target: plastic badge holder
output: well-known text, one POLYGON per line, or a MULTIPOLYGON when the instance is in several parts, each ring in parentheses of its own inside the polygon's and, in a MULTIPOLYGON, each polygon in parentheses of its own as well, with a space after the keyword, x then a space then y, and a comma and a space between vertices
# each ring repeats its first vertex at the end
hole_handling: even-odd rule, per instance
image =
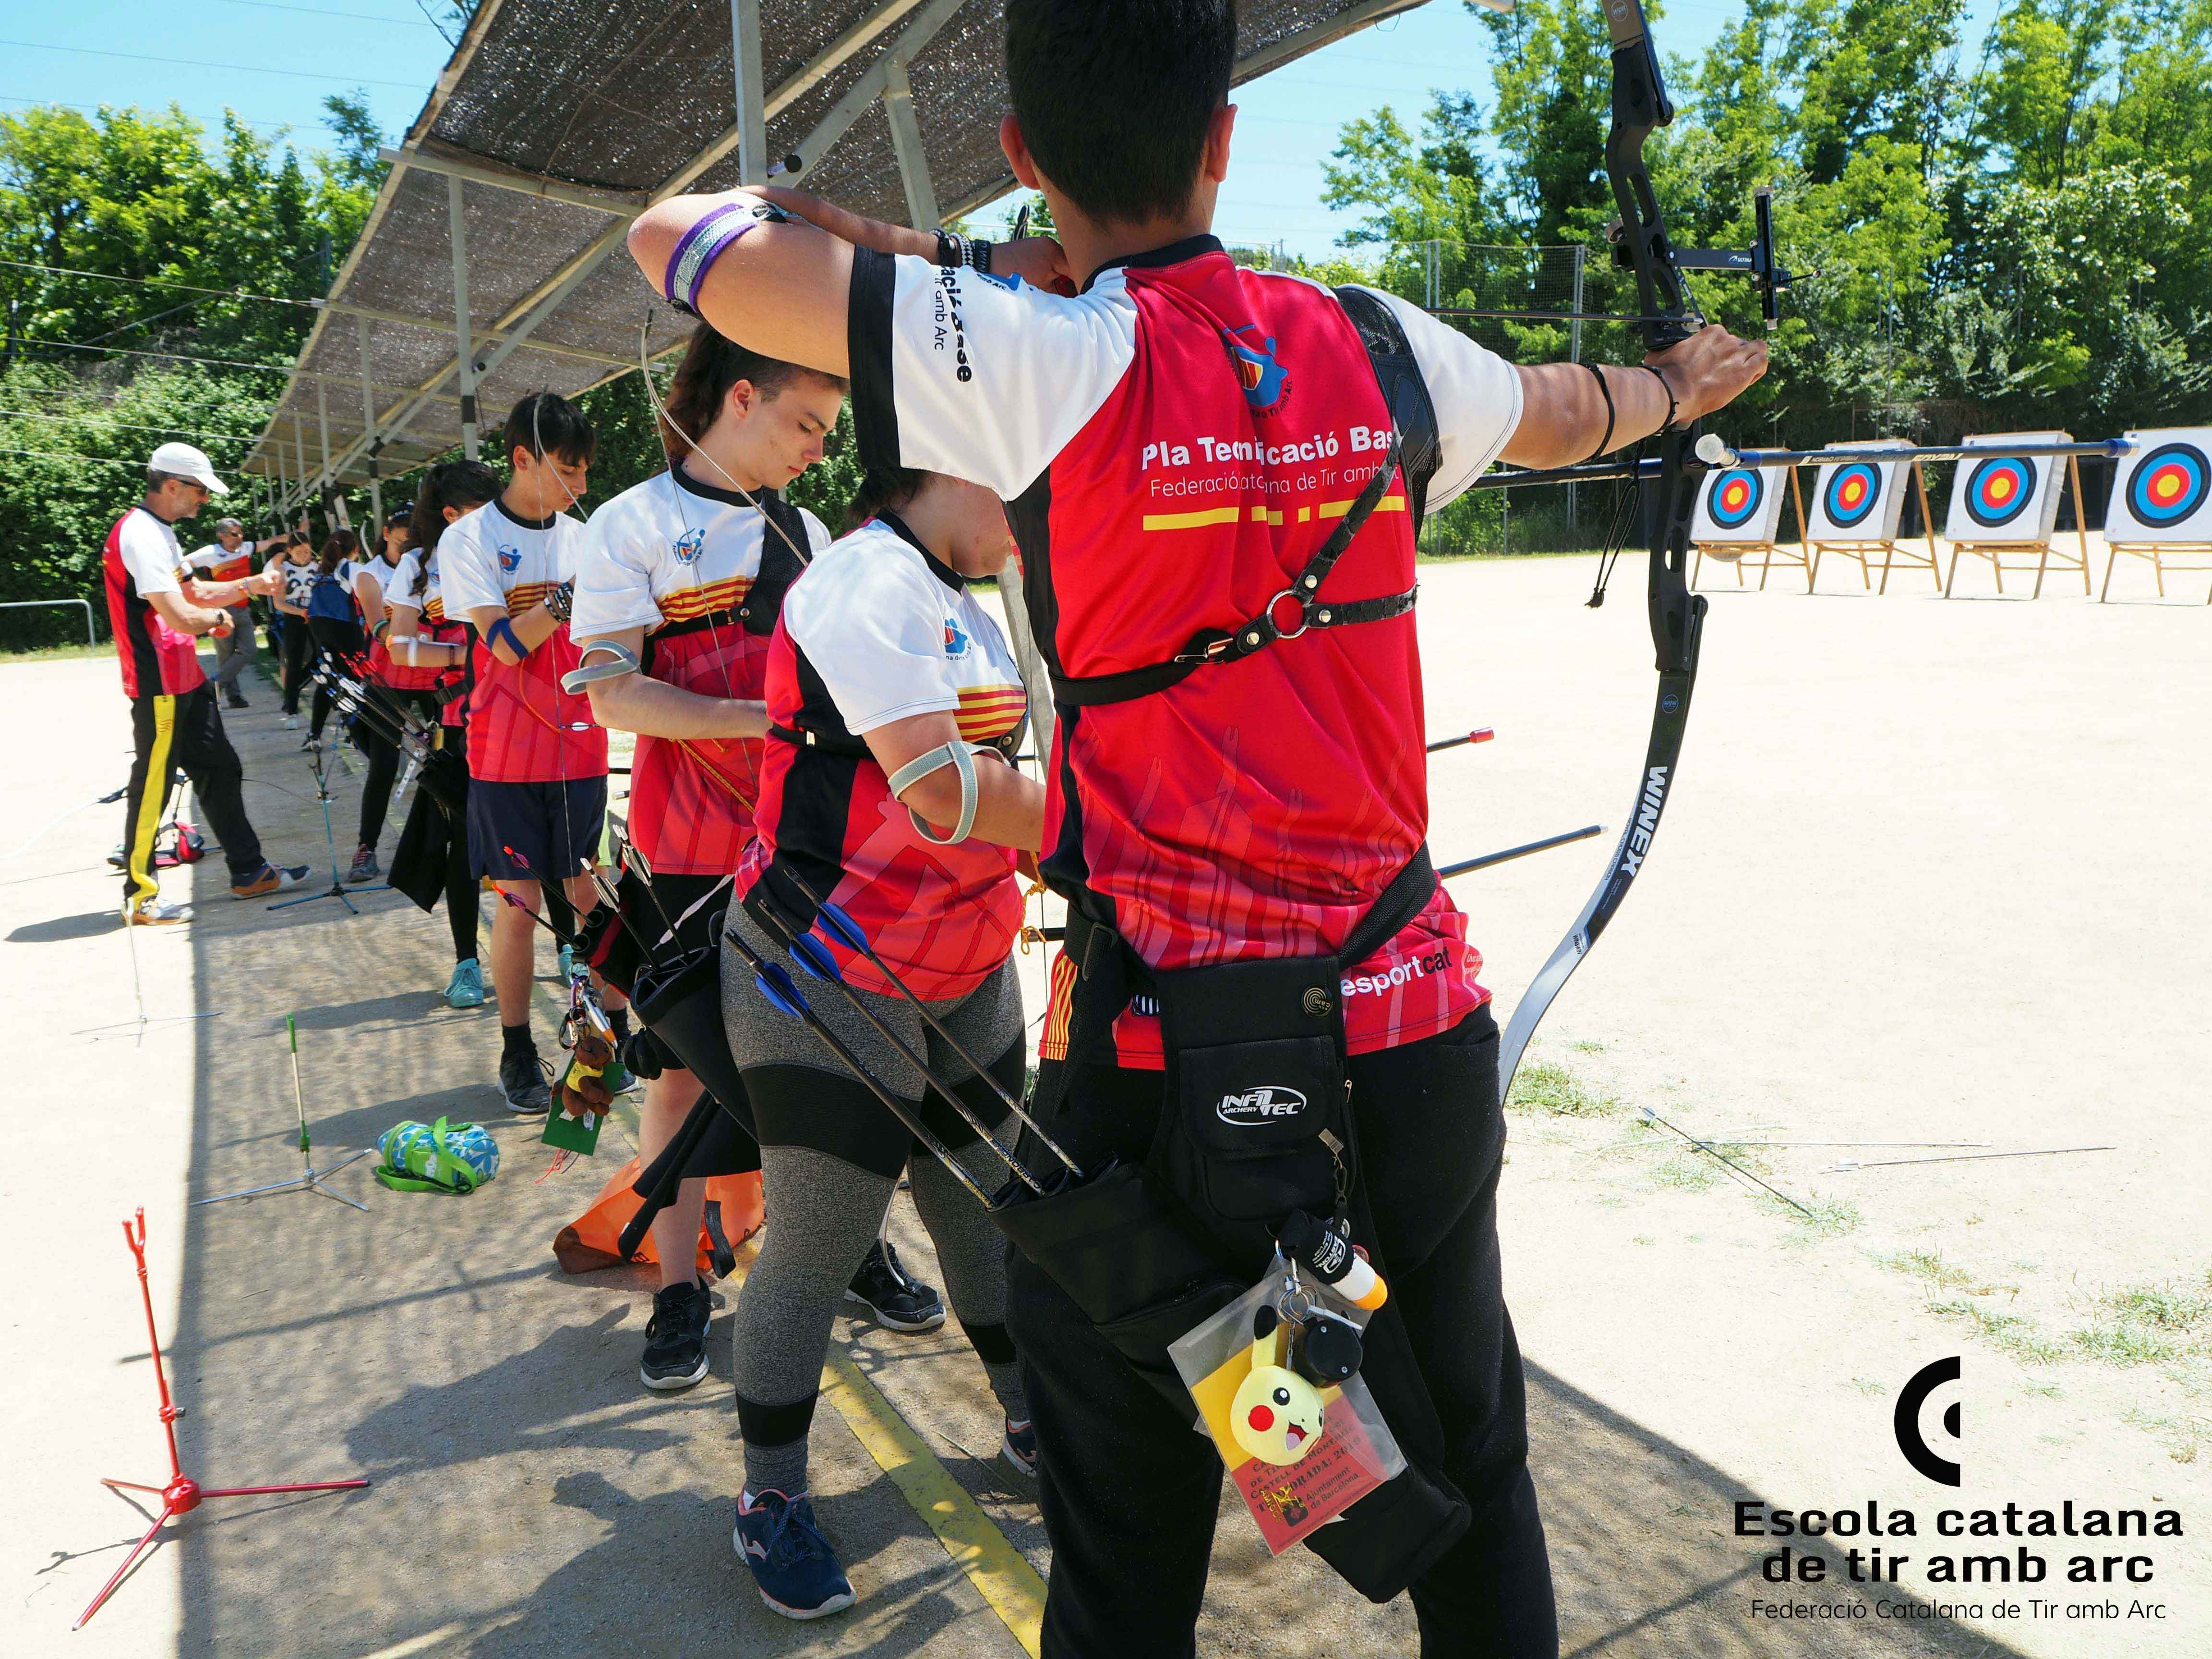
MULTIPOLYGON (((1170 1345, 1169 1352, 1200 1414, 1201 1431, 1209 1435, 1272 1554, 1279 1554, 1403 1470, 1406 1462, 1361 1376, 1319 1389, 1323 1407, 1322 1428, 1311 1449, 1290 1465, 1273 1465, 1245 1453, 1230 1432, 1230 1410, 1237 1389, 1250 1370, 1255 1315, 1270 1303, 1288 1318, 1298 1310, 1285 1306, 1289 1267, 1279 1255, 1261 1283, 1170 1345)), ((1364 1327, 1370 1316, 1302 1275, 1292 1294, 1364 1327)))

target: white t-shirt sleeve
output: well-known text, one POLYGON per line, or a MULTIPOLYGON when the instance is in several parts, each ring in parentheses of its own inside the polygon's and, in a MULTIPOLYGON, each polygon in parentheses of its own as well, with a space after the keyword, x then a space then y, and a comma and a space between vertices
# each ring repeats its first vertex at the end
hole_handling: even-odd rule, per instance
POLYGON ((652 589, 652 550, 636 505, 627 495, 603 507, 583 528, 575 559, 575 582, 570 624, 571 637, 578 641, 615 635, 633 628, 653 629, 663 620, 652 589))
POLYGON ((410 551, 403 555, 398 564, 392 568, 390 581, 384 591, 387 609, 395 611, 403 608, 420 612, 425 598, 415 592, 416 579, 419 568, 418 554, 410 551))
POLYGON ((174 542, 148 514, 142 511, 131 513, 124 521, 119 538, 119 551, 141 597, 160 592, 181 592, 179 577, 179 553, 174 542))
POLYGON ((499 578, 496 552, 475 532, 474 520, 487 507, 452 525, 440 536, 435 555, 441 570, 447 614, 456 621, 466 621, 473 610, 487 606, 506 614, 506 594, 499 578))
POLYGON ((1369 289, 1393 311, 1405 331, 1435 410, 1442 458, 1426 494, 1427 507, 1433 511, 1459 496, 1495 461, 1518 424, 1522 407, 1520 380, 1510 363, 1399 296, 1369 289))
POLYGON ((827 528, 810 510, 801 507, 799 513, 805 527, 810 555, 819 553, 830 546, 835 538, 827 528))
POLYGON ((1010 500, 1024 491, 1105 401, 1133 362, 1136 312, 1116 272, 1082 295, 1071 299, 965 269, 942 269, 922 258, 860 250, 855 256, 848 323, 854 415, 862 457, 965 477, 1010 500))
POLYGON ((848 727, 856 736, 914 715, 959 709, 959 690, 945 653, 945 625, 957 598, 901 545, 884 546, 864 532, 860 544, 833 550, 823 556, 839 564, 822 570, 811 594, 805 580, 795 586, 785 606, 785 625, 823 681, 848 727))

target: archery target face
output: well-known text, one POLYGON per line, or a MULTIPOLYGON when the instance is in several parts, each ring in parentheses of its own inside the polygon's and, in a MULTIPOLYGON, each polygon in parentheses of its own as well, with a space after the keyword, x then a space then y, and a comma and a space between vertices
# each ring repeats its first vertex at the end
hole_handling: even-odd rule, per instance
POLYGON ((2173 428, 2126 434, 2138 447, 2123 460, 2107 512, 2106 537, 2115 543, 2212 544, 2212 429, 2173 428))
POLYGON ((1957 463, 1946 533, 1954 542, 2039 545, 2049 543, 2067 472, 2064 458, 2006 454, 2006 443, 2070 443, 2070 434, 2055 432, 2008 434, 1967 440, 1973 451, 1957 463))
POLYGON ((1779 524, 1781 504, 1787 486, 1777 468, 1771 477, 1764 470, 1732 468, 1709 473, 1698 499, 1692 531, 1692 540, 1702 544, 1713 545, 1739 543, 1763 544, 1772 541, 1779 524))
POLYGON ((2038 472, 2035 459, 2029 458, 1994 458, 1972 462, 1965 489, 1965 504, 1969 519, 1982 529, 2001 529, 2019 520, 2035 498, 2038 472))
MULTIPOLYGON (((1869 542, 1893 540, 1897 537, 1905 492, 1909 486, 1909 463, 1850 461, 1823 463, 1816 477, 1810 511, 1809 539, 1815 541, 1869 542)), ((1832 447, 1864 448, 1875 447, 1862 443, 1832 447)))

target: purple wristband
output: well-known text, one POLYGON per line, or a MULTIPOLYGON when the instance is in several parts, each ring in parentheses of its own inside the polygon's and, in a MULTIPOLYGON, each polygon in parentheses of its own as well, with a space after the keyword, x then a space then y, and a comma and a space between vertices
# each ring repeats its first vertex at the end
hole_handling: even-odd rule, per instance
POLYGON ((758 223, 753 203, 730 203, 702 217, 681 239, 672 252, 663 282, 664 295, 675 308, 696 317, 698 290, 715 258, 758 223))

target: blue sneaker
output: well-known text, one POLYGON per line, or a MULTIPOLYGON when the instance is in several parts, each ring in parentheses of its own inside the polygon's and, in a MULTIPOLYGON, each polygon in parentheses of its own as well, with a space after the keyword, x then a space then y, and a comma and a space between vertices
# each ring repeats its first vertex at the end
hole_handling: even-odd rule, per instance
POLYGON ((766 1491, 738 1502, 732 1544, 752 1573, 761 1596, 770 1608, 788 1618, 804 1621, 849 1607, 857 1598, 830 1546, 817 1523, 806 1493, 789 1498, 778 1492, 766 1491))
POLYGON ((486 999, 481 969, 478 961, 473 957, 459 962, 443 994, 447 1006, 456 1009, 466 1009, 483 1006, 486 999))

